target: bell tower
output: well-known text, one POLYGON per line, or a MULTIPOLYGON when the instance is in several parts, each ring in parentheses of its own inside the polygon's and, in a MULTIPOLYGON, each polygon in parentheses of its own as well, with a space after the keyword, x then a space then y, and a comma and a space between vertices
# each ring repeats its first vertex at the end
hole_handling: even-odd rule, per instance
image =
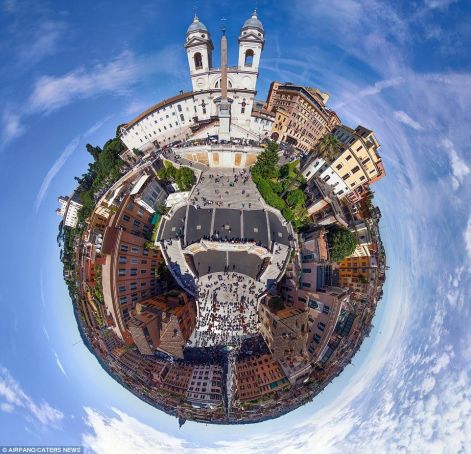
POLYGON ((193 91, 205 90, 209 88, 209 72, 212 67, 212 51, 214 47, 212 41, 211 36, 206 27, 199 19, 196 14, 193 21, 190 25, 186 34, 185 48, 186 48, 192 83, 193 91))
POLYGON ((239 70, 258 73, 261 54, 264 46, 264 28, 258 17, 255 9, 251 17, 247 19, 241 29, 238 41, 239 41, 239 57, 238 64, 239 70))

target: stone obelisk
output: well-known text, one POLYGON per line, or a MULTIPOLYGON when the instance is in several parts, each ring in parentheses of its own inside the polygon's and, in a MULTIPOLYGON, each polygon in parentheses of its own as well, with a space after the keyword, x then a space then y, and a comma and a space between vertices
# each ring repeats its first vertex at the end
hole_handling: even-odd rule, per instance
POLYGON ((222 31, 223 32, 221 40, 221 99, 219 103, 219 109, 218 113, 219 121, 219 140, 230 140, 231 107, 227 95, 227 89, 228 85, 227 76, 227 41, 225 33, 225 26, 223 26, 222 31))

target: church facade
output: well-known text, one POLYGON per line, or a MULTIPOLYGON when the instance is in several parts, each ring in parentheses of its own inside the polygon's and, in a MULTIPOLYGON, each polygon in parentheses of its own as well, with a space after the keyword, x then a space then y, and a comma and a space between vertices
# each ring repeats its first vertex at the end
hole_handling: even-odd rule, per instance
POLYGON ((255 11, 241 28, 238 40, 239 46, 237 66, 227 66, 223 64, 224 68, 214 68, 212 64, 212 55, 214 48, 211 34, 196 15, 187 31, 184 46, 186 50, 192 87, 192 91, 180 94, 156 104, 120 128, 121 138, 130 150, 135 149, 145 150, 190 138, 203 138, 213 134, 218 134, 220 115, 219 107, 221 102, 223 88, 227 89, 224 96, 230 111, 230 138, 252 139, 258 141, 268 136, 272 127, 274 116, 255 104, 256 89, 260 60, 265 41, 265 31, 255 11))

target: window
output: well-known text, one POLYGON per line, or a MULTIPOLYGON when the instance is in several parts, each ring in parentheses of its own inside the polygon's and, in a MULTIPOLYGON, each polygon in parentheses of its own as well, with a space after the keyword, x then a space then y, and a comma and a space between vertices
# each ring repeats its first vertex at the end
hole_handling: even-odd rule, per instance
POLYGON ((202 57, 201 53, 197 52, 196 54, 195 52, 194 59, 195 69, 202 69, 203 65, 202 61, 202 57))
POLYGON ((251 67, 253 64, 254 52, 252 49, 248 49, 245 53, 245 59, 244 66, 246 66, 251 67))
POLYGON ((135 219, 133 223, 134 225, 134 226, 138 227, 142 224, 141 223, 139 220, 135 219))
POLYGON ((139 247, 135 246, 132 246, 131 251, 134 253, 138 253, 139 251, 139 247))
POLYGON ((137 288, 137 282, 132 282, 130 285, 130 290, 136 290, 137 288))
POLYGON ((128 250, 128 245, 123 244, 120 246, 120 250, 123 252, 127 252, 128 250))
POLYGON ((323 332, 325 328, 326 325, 322 322, 319 322, 317 326, 319 330, 323 332))
POLYGON ((137 264, 138 263, 138 259, 136 258, 132 258, 131 260, 131 264, 137 264))
POLYGON ((134 268, 130 270, 130 275, 132 276, 136 276, 137 274, 137 269, 134 268))
POLYGON ((119 298, 119 302, 122 304, 128 303, 127 302, 127 296, 122 296, 119 298))
POLYGON ((125 276, 126 274, 126 270, 124 269, 119 269, 118 272, 118 276, 125 276))
POLYGON ((309 268, 303 268, 302 271, 302 273, 311 273, 311 269, 309 268))
POLYGON ((184 115, 182 114, 180 114, 180 119, 183 123, 184 121, 184 115))
POLYGON ((147 270, 145 269, 141 269, 141 274, 146 274, 147 270))
POLYGON ((360 169, 359 166, 355 166, 352 170, 352 174, 353 174, 357 173, 360 169))
POLYGON ((177 107, 179 112, 182 112, 182 108, 181 105, 178 105, 177 107))
POLYGON ((305 288, 310 288, 311 286, 311 284, 306 282, 302 282, 302 287, 305 288))
POLYGON ((342 164, 338 164, 336 167, 337 170, 339 170, 343 167, 342 164))
POLYGON ((120 256, 119 259, 119 264, 123 264, 127 263, 127 258, 124 256, 120 256))
POLYGON ((126 286, 122 285, 124 286, 119 286, 118 291, 120 293, 125 292, 126 290, 126 286))
POLYGON ((326 305, 324 305, 323 308, 322 312, 325 314, 329 314, 330 311, 330 307, 326 305))
POLYGON ((125 214, 124 216, 123 214, 123 219, 124 221, 128 221, 130 220, 130 216, 125 214))
POLYGON ((348 161, 353 157, 351 155, 347 155, 346 158, 347 162, 348 161))

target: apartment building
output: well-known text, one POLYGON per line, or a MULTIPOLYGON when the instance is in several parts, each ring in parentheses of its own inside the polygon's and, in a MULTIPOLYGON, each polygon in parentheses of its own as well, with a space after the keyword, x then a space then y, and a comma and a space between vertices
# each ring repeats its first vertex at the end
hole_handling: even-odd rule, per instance
POLYGON ((339 174, 347 185, 350 191, 350 199, 353 201, 359 200, 367 191, 369 185, 377 181, 385 176, 385 170, 380 156, 378 152, 380 145, 372 131, 360 125, 355 128, 354 130, 344 125, 338 125, 332 132, 334 136, 342 142, 341 155, 332 163, 332 167, 339 174))
POLYGON ((278 310, 270 307, 270 302, 260 305, 259 309, 260 325, 260 331, 275 360, 289 356, 304 356, 305 350, 307 335, 307 310, 302 308, 288 307, 278 310))
POLYGON ((374 279, 378 270, 376 257, 372 256, 356 256, 354 257, 348 257, 339 263, 339 285, 350 289, 354 293, 366 296, 368 292, 369 285, 374 279))
POLYGON ((58 200, 60 207, 56 210, 56 214, 63 217, 64 225, 68 227, 75 228, 78 222, 78 213, 83 205, 77 196, 73 195, 72 197, 64 196, 59 196, 58 200))
POLYGON ((329 96, 316 88, 305 87, 289 83, 272 82, 267 99, 267 110, 275 113, 275 120, 272 127, 272 139, 290 143, 304 151, 311 151, 322 137, 341 122, 335 112, 325 106, 329 96))
POLYGON ((259 355, 241 359, 236 362, 235 367, 236 395, 241 402, 259 399, 263 396, 273 392, 290 386, 289 382, 284 373, 281 367, 271 354, 259 355))
POLYGON ((182 291, 172 291, 171 294, 155 296, 142 301, 136 307, 129 324, 129 329, 135 343, 143 354, 152 354, 157 350, 179 358, 183 358, 183 350, 194 329, 196 320, 196 314, 194 302, 182 291))
POLYGON ((136 203, 149 212, 153 214, 159 205, 165 205, 165 201, 167 197, 167 193, 153 176, 145 174, 140 177, 140 178, 135 184, 131 192, 131 195, 136 195, 135 199, 136 203))
POLYGON ((104 300, 107 310, 113 317, 115 333, 128 343, 132 343, 132 337, 127 329, 131 314, 137 303, 162 292, 165 288, 165 283, 160 283, 156 276, 157 268, 162 259, 159 251, 146 249, 145 244, 150 237, 153 227, 151 223, 152 214, 138 205, 130 194, 123 197, 121 202, 116 211, 109 219, 109 223, 105 230, 101 253, 106 258, 102 270, 102 283, 104 300))
POLYGON ((199 406, 216 406, 222 404, 223 384, 223 371, 221 366, 212 364, 198 364, 194 366, 188 387, 187 394, 187 400, 193 404, 199 406))

